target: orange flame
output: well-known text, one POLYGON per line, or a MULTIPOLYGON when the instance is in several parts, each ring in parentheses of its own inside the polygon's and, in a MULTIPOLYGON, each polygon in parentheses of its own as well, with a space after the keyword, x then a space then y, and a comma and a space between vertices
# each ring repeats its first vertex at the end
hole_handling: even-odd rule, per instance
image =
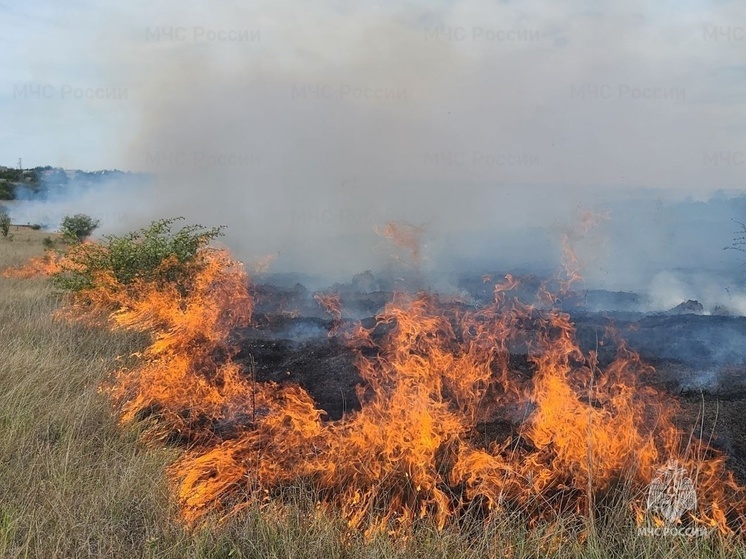
MULTIPOLYGON (((641 490, 662 460, 681 451, 678 446, 683 437, 672 421, 674 409, 662 407, 662 395, 636 381, 651 369, 623 346, 616 360, 602 372, 593 355, 584 356, 573 340, 574 330, 568 316, 556 312, 537 317, 533 310, 503 296, 515 284, 513 279, 498 288, 494 306, 467 314, 445 308, 433 296, 397 297, 377 319, 394 326, 390 334, 378 345, 375 359, 359 354, 358 365, 364 383, 358 392, 362 408, 338 421, 326 421, 306 393, 297 388, 276 389, 276 398, 253 428, 203 454, 199 451, 182 459, 172 468, 189 521, 258 487, 271 491, 303 480, 318 489, 324 503, 340 508, 351 527, 371 531, 410 526, 417 518, 432 517, 439 528, 471 502, 484 502, 487 514, 497 514, 513 506, 529 512, 533 518, 551 517, 562 511, 590 514, 593 497, 602 497, 625 479, 641 490), (518 436, 485 444, 479 426, 505 418, 507 412, 520 427, 518 436), (534 379, 525 381, 510 365, 509 345, 527 345, 534 379)), ((683 455, 683 462, 690 467, 700 464, 699 488, 716 504, 734 502, 725 498, 726 489, 739 496, 738 507, 714 520, 726 532, 744 524, 743 490, 724 469, 723 457, 711 451, 712 458, 683 455)), ((372 330, 359 329, 353 341, 366 348, 372 344, 372 330)), ((704 520, 716 518, 719 505, 706 504, 699 513, 704 520)))
POLYGON ((335 336, 338 332, 341 326, 342 314, 342 306, 340 294, 336 293, 326 294, 319 292, 314 295, 314 299, 331 315, 333 319, 331 327, 328 333, 329 337, 335 336))
POLYGON ((424 227, 410 224, 403 222, 389 222, 384 226, 375 228, 376 234, 388 240, 397 247, 402 248, 408 251, 410 262, 417 267, 422 261, 422 236, 424 232, 424 227))
POLYGON ((13 268, 7 268, 2 271, 2 276, 8 278, 28 278, 42 276, 50 276, 60 271, 60 259, 62 258, 57 252, 47 251, 43 256, 32 258, 22 266, 13 268))
POLYGON ((277 260, 279 255, 275 253, 276 254, 269 254, 259 258, 253 260, 251 268, 254 274, 264 274, 268 272, 277 260))
MULTIPOLYGON (((532 522, 565 513, 592 516, 594 504, 625 484, 641 495, 659 465, 674 456, 695 478, 699 499, 691 521, 719 528, 723 533, 743 531, 746 522, 746 492, 725 467, 725 457, 701 440, 692 445, 673 421, 677 410, 668 397, 641 382, 651 369, 622 344, 611 364, 602 368, 595 353, 582 353, 569 315, 553 310, 539 311, 511 296, 519 281, 509 276, 495 287, 493 304, 472 310, 429 294, 395 296, 376 319, 387 335, 358 325, 347 340, 357 352, 360 409, 332 422, 299 386, 257 382, 232 359, 231 330, 250 321, 253 306, 244 270, 222 250, 202 250, 189 292, 140 280, 124 285, 102 272, 94 287, 69 300, 65 316, 80 318, 108 313, 111 326, 149 332, 153 340, 136 368, 119 371, 106 388, 124 422, 149 420, 148 441, 184 441, 190 448, 169 470, 185 520, 192 524, 213 510, 233 514, 289 485, 305 483, 317 490, 321 504, 338 508, 352 529, 405 531, 419 518, 430 517, 440 529, 468 507, 482 507, 486 519, 513 509, 523 511, 532 522)), ((336 316, 342 316, 338 298, 316 298, 336 316)), ((642 519, 642 498, 631 503, 642 519)))
POLYGON ((578 221, 574 226, 563 231, 562 240, 562 259, 564 271, 564 278, 560 283, 559 289, 560 295, 564 295, 568 293, 574 284, 583 280, 582 274, 583 264, 577 255, 575 245, 577 238, 587 235, 591 230, 596 228, 604 221, 609 219, 608 213, 598 213, 587 210, 580 212, 578 221))
POLYGON ((323 307, 325 311, 331 315, 335 321, 340 321, 342 317, 342 305, 340 295, 337 293, 324 294, 324 293, 319 292, 314 295, 314 299, 323 307))

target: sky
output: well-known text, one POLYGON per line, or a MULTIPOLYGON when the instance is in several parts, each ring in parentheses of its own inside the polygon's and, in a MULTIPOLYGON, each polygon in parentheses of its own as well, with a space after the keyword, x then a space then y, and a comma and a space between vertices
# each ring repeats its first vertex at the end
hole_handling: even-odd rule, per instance
POLYGON ((449 2, 241 2, 237 0, 160 0, 130 3, 18 1, 0 1, 0 45, 4 53, 0 66, 1 164, 48 165, 89 169, 111 168, 152 170, 165 146, 147 145, 155 113, 189 107, 192 94, 200 114, 188 116, 193 133, 219 134, 226 110, 241 101, 234 127, 245 126, 231 152, 203 153, 203 158, 271 166, 277 158, 305 164, 303 152, 318 159, 338 147, 352 174, 363 164, 386 165, 397 179, 494 179, 508 182, 741 188, 746 166, 746 4, 740 1, 614 2, 581 1, 449 2), (311 142, 310 150, 264 143, 270 133, 261 127, 282 128, 289 144, 311 142), (334 140, 315 142, 320 133, 334 140))
POLYGON ((74 1, 0 1, 0 165, 50 165, 68 168, 146 171, 159 178, 151 198, 131 213, 141 222, 167 213, 242 229, 232 241, 243 252, 276 252, 305 269, 327 268, 329 253, 353 272, 364 266, 360 246, 375 247, 371 232, 380 221, 399 220, 421 225, 453 253, 482 254, 486 247, 460 242, 463 234, 500 230, 505 252, 529 250, 508 233, 538 223, 565 222, 584 205, 603 208, 650 190, 672 197, 706 200, 718 190, 741 191, 746 173, 746 4, 742 0, 580 1, 341 1, 137 0, 125 3, 74 1))

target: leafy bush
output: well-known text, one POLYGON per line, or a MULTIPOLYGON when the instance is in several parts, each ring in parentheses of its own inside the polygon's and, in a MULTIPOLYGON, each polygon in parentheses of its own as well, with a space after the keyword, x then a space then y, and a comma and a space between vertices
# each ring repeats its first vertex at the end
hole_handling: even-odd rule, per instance
POLYGON ((65 216, 61 225, 61 231, 68 240, 81 242, 90 236, 93 231, 99 226, 100 222, 85 214, 76 214, 72 216, 65 216))
POLYGON ((45 250, 49 250, 53 248, 54 248, 54 240, 49 236, 48 236, 43 239, 42 243, 45 250))
POLYGON ((32 230, 41 230, 42 226, 41 224, 34 224, 30 226, 32 230))
POLYGON ((79 244, 71 248, 66 255, 67 264, 52 279, 56 286, 66 290, 79 291, 96 287, 98 280, 104 275, 111 277, 119 284, 126 285, 138 280, 159 284, 174 283, 185 295, 189 290, 191 281, 199 265, 198 256, 201 249, 207 246, 212 239, 222 235, 222 227, 208 229, 198 225, 185 226, 178 231, 172 232, 173 223, 184 218, 156 220, 150 226, 122 236, 107 235, 101 242, 79 244))
POLYGON ((8 236, 11 224, 11 220, 5 208, 0 207, 0 232, 3 237, 7 238, 8 236))
POLYGON ((4 179, 8 181, 19 182, 23 180, 23 171, 15 168, 5 168, 0 170, 0 179, 4 179))
POLYGON ((11 200, 15 199, 15 188, 13 184, 6 182, 0 182, 0 200, 11 200))

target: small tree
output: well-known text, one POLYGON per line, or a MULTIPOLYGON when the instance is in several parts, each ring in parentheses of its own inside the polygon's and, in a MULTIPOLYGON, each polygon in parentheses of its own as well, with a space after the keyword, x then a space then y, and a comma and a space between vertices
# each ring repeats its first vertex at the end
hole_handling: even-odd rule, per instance
POLYGON ((65 216, 61 225, 61 231, 68 240, 80 242, 89 237, 95 229, 99 226, 100 222, 85 214, 76 214, 72 216, 65 216))
POLYGON ((9 215, 4 207, 0 207, 0 232, 3 237, 7 238, 8 236, 11 224, 11 220, 9 215))
POLYGON ((110 275, 119 285, 128 285, 138 280, 164 285, 173 284, 184 294, 188 293, 195 274, 201 267, 200 254, 210 241, 222 235, 222 227, 208 229, 198 225, 185 226, 176 232, 172 231, 173 225, 184 218, 155 220, 150 226, 122 236, 106 235, 102 241, 87 245, 79 244, 72 247, 66 254, 66 262, 61 271, 53 276, 52 281, 57 287, 74 292, 94 288, 100 280, 101 274, 110 275))

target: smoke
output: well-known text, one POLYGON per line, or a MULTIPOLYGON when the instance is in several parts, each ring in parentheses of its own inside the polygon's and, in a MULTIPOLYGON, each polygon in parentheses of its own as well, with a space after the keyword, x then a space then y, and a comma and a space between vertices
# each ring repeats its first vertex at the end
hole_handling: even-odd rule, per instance
MULTIPOLYGON (((575 242, 589 288, 650 292, 656 309, 674 302, 657 273, 705 267, 715 275, 739 262, 720 250, 731 239, 731 218, 743 217, 743 200, 731 205, 730 194, 711 200, 715 190, 743 188, 743 111, 733 100, 744 84, 735 77, 741 61, 738 45, 710 32, 743 19, 745 7, 734 1, 661 10, 642 2, 598 5, 576 0, 565 5, 535 0, 520 5, 477 1, 438 3, 239 2, 227 0, 162 1, 155 3, 137 1, 85 23, 96 31, 94 52, 102 80, 127 86, 128 127, 123 127, 117 156, 123 168, 147 172, 155 177, 134 217, 113 221, 125 231, 157 218, 182 215, 192 222, 228 225, 226 243, 244 260, 277 254, 273 272, 305 272, 340 281, 366 269, 379 270, 389 266, 394 249, 374 233, 376 227, 395 220, 423 227, 421 272, 524 269, 548 272, 560 266, 562 236, 584 207, 610 214, 608 221, 575 242)), ((94 200, 90 206, 127 207, 114 187, 111 201, 94 200)), ((682 297, 702 297, 701 292, 677 287, 682 297)), ((719 293, 729 286, 717 278, 709 290, 719 293)), ((688 285, 682 270, 676 282, 688 285)))
POLYGON ((100 227, 95 233, 104 234, 128 229, 133 222, 137 222, 149 215, 151 210, 147 206, 149 188, 146 176, 115 172, 83 173, 73 171, 63 172, 53 171, 40 171, 40 181, 38 187, 18 186, 15 191, 16 199, 6 203, 12 222, 18 224, 40 225, 44 229, 57 230, 65 216, 81 213, 89 215, 100 222, 100 227))
POLYGON ((667 311, 686 301, 696 301, 703 305, 702 314, 730 314, 746 316, 746 294, 743 277, 739 278, 721 274, 705 274, 694 270, 688 273, 668 271, 657 273, 650 284, 648 304, 646 308, 640 309, 654 312, 659 311, 667 311))
MULTIPOLYGON (((731 139, 712 130, 712 121, 736 115, 732 107, 715 105, 701 112, 702 96, 718 92, 717 83, 691 80, 690 68, 705 68, 713 57, 733 58, 722 45, 679 44, 677 36, 701 37, 704 21, 679 16, 668 34, 654 37, 661 16, 642 17, 633 10, 606 5, 604 14, 589 12, 579 2, 573 19, 550 3, 535 2, 523 8, 466 1, 446 7, 421 3, 345 6, 331 2, 290 5, 201 1, 134 5, 101 43, 103 54, 118 76, 128 75, 138 125, 126 148, 126 167, 156 174, 150 217, 184 215, 191 221, 229 225, 227 243, 243 257, 280 253, 275 269, 340 277, 384 265, 390 255, 373 232, 376 225, 398 220, 425 227, 424 268, 435 268, 460 257, 528 266, 556 264, 554 240, 561 225, 572 221, 579 206, 614 202, 625 196, 618 184, 643 184, 665 189, 664 198, 675 188, 705 194, 714 185, 735 187, 731 168, 705 168, 703 153, 727 148, 731 139)), ((735 8, 726 6, 706 16, 717 22, 735 8)))
POLYGON ((649 312, 667 311, 687 301, 696 301, 702 305, 704 314, 746 314, 746 259, 742 253, 724 249, 731 245, 737 225, 731 217, 746 214, 746 197, 716 193, 706 201, 698 201, 690 198, 678 201, 667 201, 657 196, 655 192, 640 192, 624 201, 611 204, 610 218, 585 240, 598 246, 594 252, 578 252, 587 264, 582 271, 587 284, 609 290, 635 291, 645 295, 638 310, 649 312))

